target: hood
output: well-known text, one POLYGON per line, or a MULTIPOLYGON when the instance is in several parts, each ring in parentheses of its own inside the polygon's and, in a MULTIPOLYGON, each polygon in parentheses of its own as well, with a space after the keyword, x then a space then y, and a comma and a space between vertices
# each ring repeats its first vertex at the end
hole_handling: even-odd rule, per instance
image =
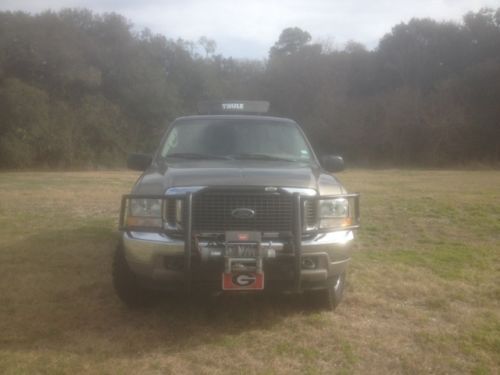
POLYGON ((314 189, 322 195, 345 193, 344 189, 338 180, 333 176, 324 172, 320 168, 307 164, 276 161, 224 160, 188 160, 162 165, 154 165, 141 176, 133 189, 133 193, 140 194, 164 194, 169 187, 208 186, 264 186, 310 188, 314 189))

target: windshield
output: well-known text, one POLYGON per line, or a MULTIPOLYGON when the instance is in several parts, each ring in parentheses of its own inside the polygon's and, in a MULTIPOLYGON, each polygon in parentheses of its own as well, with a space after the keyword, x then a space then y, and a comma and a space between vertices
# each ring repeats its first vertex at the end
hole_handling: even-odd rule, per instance
POLYGON ((165 158, 217 158, 300 161, 308 162, 312 159, 310 149, 297 125, 293 123, 273 121, 262 119, 191 119, 178 121, 171 130, 161 149, 161 156, 165 158))

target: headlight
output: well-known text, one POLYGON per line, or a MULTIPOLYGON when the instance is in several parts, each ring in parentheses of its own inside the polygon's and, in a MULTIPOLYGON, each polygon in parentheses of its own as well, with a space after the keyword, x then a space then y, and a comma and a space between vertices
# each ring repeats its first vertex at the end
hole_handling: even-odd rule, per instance
POLYGON ((190 186, 184 187, 173 187, 169 188, 166 192, 166 196, 169 200, 167 211, 166 219, 166 229, 175 232, 180 232, 183 230, 184 212, 184 200, 181 198, 190 193, 196 193, 204 189, 206 186, 190 186), (174 202, 176 203, 169 203, 174 202))
POLYGON ((171 224, 169 221, 170 228, 178 231, 182 230, 183 218, 183 201, 178 199, 176 200, 175 201, 175 209, 174 213, 171 217, 176 219, 171 224))
POLYGON ((319 209, 320 229, 331 228, 337 228, 346 227, 352 225, 352 217, 350 216, 349 203, 346 198, 336 198, 334 199, 326 199, 320 201, 319 209))
POLYGON ((130 227, 149 227, 160 228, 162 225, 162 201, 159 199, 131 199, 129 203, 129 213, 127 219, 127 225, 130 227))

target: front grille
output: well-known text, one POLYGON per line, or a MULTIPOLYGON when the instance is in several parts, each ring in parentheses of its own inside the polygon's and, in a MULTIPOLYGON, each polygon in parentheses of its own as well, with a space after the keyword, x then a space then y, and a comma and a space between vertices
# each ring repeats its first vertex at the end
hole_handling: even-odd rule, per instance
POLYGON ((292 230, 293 203, 292 196, 288 195, 274 194, 261 194, 253 192, 229 191, 208 191, 199 194, 193 197, 193 230, 205 232, 223 232, 229 230, 250 230, 270 232, 286 232, 292 230), (242 208, 250 209, 255 211, 255 216, 250 218, 235 218, 232 214, 233 210, 242 208))

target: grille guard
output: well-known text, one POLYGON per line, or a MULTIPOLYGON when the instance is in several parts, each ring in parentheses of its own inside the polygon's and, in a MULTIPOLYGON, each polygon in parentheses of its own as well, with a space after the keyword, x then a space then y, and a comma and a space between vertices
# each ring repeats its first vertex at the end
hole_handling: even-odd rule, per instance
MULTIPOLYGON (((312 197, 303 197, 298 193, 293 193, 292 230, 292 243, 294 253, 295 287, 296 291, 301 291, 301 273, 302 251, 301 246, 303 234, 319 234, 340 231, 357 230, 360 226, 360 212, 359 205, 360 193, 318 196, 312 197), (303 209, 303 199, 317 201, 328 199, 344 198, 349 201, 349 217, 352 218, 352 225, 335 228, 317 228, 304 232, 302 223, 303 209)), ((191 268, 193 235, 192 234, 192 222, 193 196, 199 193, 188 192, 181 195, 167 195, 130 194, 122 195, 119 222, 119 231, 141 231, 163 233, 169 233, 164 229, 166 204, 168 199, 175 199, 183 201, 183 214, 184 224, 183 228, 184 248, 184 274, 185 288, 188 293, 191 289, 191 268), (161 200, 162 224, 162 228, 135 227, 130 227, 126 225, 126 221, 131 199, 157 199, 161 200)))

